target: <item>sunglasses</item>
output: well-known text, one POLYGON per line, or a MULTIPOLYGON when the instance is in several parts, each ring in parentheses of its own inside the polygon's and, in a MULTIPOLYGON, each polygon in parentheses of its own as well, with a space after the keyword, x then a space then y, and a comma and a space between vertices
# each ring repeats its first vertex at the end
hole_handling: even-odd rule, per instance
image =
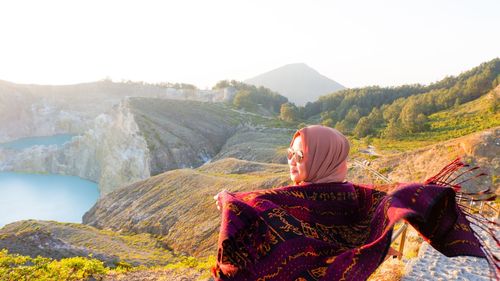
POLYGON ((297 163, 300 163, 303 159, 304 158, 303 153, 302 151, 296 151, 290 148, 288 148, 287 153, 287 157, 289 162, 290 161, 294 158, 297 163))

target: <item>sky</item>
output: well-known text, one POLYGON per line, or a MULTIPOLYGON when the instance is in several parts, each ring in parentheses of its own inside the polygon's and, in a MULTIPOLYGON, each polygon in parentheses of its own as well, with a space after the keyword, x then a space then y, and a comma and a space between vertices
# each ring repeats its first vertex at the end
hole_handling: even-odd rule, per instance
POLYGON ((322 74, 348 87, 360 87, 372 85, 391 86, 413 83, 427 84, 451 75, 457 75, 482 63, 500 56, 500 0, 429 0, 411 1, 393 0, 387 1, 285 0, 241 0, 117 1, 105 0, 67 1, 36 0, 0 1, 0 79, 18 83, 53 84, 72 84, 110 78, 114 81, 129 80, 138 81, 191 83, 203 89, 210 88, 218 81, 226 79, 244 80, 290 63, 305 63, 322 74))

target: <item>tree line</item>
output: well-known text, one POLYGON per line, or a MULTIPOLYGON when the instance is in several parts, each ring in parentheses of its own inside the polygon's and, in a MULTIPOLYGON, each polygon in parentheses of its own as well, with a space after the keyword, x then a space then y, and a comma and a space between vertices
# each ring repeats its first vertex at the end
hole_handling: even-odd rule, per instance
MULTIPOLYGON (((396 139, 406 134, 425 131, 429 115, 474 100, 487 93, 500 84, 500 59, 496 58, 455 77, 451 76, 426 86, 417 84, 394 87, 381 87, 375 86, 343 90, 335 93, 320 97, 317 101, 307 104, 303 107, 297 107, 290 103, 283 104, 280 113, 283 120, 299 122, 303 121, 310 122, 318 121, 325 125, 334 127, 347 134, 353 135, 359 138, 367 136, 381 136, 396 139)), ((494 99, 491 107, 496 110, 498 101, 494 99)))
POLYGON ((214 90, 228 88, 232 88, 235 93, 232 99, 228 100, 228 103, 239 109, 243 109, 250 112, 258 112, 262 109, 266 110, 274 115, 280 114, 281 105, 288 103, 288 99, 285 97, 262 86, 258 87, 233 80, 230 81, 224 80, 217 83, 213 88, 214 90))

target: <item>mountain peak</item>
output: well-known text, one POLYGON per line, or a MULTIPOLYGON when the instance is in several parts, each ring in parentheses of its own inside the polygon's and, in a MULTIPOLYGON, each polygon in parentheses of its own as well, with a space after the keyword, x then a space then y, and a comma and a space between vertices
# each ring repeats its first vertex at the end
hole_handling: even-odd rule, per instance
POLYGON ((258 86, 264 86, 285 96, 291 101, 298 105, 304 105, 305 103, 315 101, 319 96, 331 93, 345 88, 345 87, 323 75, 311 67, 304 63, 291 63, 244 81, 246 83, 258 86))

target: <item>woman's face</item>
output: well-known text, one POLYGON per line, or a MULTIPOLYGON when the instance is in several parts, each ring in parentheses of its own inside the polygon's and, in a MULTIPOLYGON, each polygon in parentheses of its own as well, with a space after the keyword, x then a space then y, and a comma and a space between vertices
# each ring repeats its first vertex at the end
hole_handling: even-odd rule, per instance
POLYGON ((290 176, 292 181, 296 183, 300 183, 304 181, 307 177, 307 173, 305 165, 305 161, 304 161, 307 156, 303 154, 303 145, 301 136, 299 134, 294 140, 292 144, 291 148, 294 153, 293 157, 288 160, 290 171, 290 176), (300 159, 299 155, 304 156, 300 159))

